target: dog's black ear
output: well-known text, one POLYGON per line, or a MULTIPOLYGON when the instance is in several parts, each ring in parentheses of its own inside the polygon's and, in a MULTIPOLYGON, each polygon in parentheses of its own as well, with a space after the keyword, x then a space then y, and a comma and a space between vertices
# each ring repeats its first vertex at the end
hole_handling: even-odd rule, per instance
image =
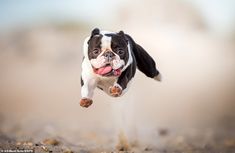
POLYGON ((100 30, 97 28, 96 28, 92 30, 91 37, 95 35, 99 35, 100 34, 100 30))
POLYGON ((99 35, 100 34, 100 30, 97 28, 96 28, 92 30, 90 38, 87 43, 88 45, 90 42, 91 38, 95 36, 95 35, 99 35))
POLYGON ((121 32, 120 30, 117 34, 120 36, 122 36, 125 40, 127 44, 128 42, 128 38, 127 38, 125 33, 121 30, 121 32))
POLYGON ((136 43, 135 42, 129 35, 125 34, 125 35, 128 39, 130 42, 131 47, 135 57, 137 64, 137 68, 143 73, 147 76, 156 80, 161 81, 161 76, 159 72, 156 68, 156 65, 154 60, 141 46, 136 43))
POLYGON ((124 32, 122 30, 118 32, 118 35, 123 36, 125 36, 124 32))

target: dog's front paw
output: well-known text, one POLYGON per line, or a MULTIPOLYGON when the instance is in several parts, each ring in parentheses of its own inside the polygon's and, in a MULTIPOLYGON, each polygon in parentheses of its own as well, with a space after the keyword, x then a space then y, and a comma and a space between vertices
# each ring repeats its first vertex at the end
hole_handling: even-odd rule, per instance
POLYGON ((84 98, 80 100, 80 106, 88 108, 86 107, 88 107, 93 103, 92 99, 84 98))
POLYGON ((116 97, 120 96, 122 94, 122 90, 120 86, 115 85, 113 86, 112 86, 109 88, 109 92, 111 96, 116 97))

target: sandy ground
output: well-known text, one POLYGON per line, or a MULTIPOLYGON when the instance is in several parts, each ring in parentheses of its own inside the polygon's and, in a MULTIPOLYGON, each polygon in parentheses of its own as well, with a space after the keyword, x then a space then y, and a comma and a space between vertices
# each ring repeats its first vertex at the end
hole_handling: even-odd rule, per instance
MULTIPOLYGON (((177 134, 174 134, 169 131, 165 129, 161 129, 158 134, 153 135, 151 139, 156 142, 152 145, 145 145, 136 143, 134 144, 127 144, 126 141, 123 145, 118 144, 112 147, 107 147, 109 144, 101 146, 95 146, 87 144, 83 145, 74 145, 77 143, 69 142, 65 140, 61 137, 47 138, 41 141, 35 141, 33 137, 26 140, 10 138, 7 135, 1 134, 0 139, 0 149, 12 149, 10 150, 19 149, 32 149, 36 152, 48 152, 69 153, 73 152, 84 153, 99 153, 101 152, 106 153, 117 152, 136 153, 140 153, 144 152, 149 153, 180 153, 184 152, 189 153, 234 153, 235 149, 235 141, 234 132, 228 130, 212 131, 210 130, 177 132, 177 134)), ((82 142, 83 140, 79 140, 82 142)))

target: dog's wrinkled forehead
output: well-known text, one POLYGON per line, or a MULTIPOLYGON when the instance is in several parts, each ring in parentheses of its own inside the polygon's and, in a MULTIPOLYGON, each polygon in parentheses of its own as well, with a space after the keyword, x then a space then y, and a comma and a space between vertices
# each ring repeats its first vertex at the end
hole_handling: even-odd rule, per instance
POLYGON ((105 31, 99 31, 99 29, 94 29, 91 34, 91 36, 89 40, 88 41, 88 54, 90 59, 95 58, 100 54, 101 54, 106 51, 112 51, 115 53, 121 50, 126 51, 124 52, 128 53, 128 50, 127 45, 128 45, 127 41, 123 32, 121 31, 118 33, 111 32, 105 31))

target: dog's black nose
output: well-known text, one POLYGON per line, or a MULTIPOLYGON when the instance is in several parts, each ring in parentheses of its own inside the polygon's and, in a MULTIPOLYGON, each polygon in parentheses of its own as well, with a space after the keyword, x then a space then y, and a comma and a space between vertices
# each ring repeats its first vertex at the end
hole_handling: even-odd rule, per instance
POLYGON ((106 51, 103 56, 109 60, 114 59, 112 58, 116 55, 114 53, 110 51, 106 51))

